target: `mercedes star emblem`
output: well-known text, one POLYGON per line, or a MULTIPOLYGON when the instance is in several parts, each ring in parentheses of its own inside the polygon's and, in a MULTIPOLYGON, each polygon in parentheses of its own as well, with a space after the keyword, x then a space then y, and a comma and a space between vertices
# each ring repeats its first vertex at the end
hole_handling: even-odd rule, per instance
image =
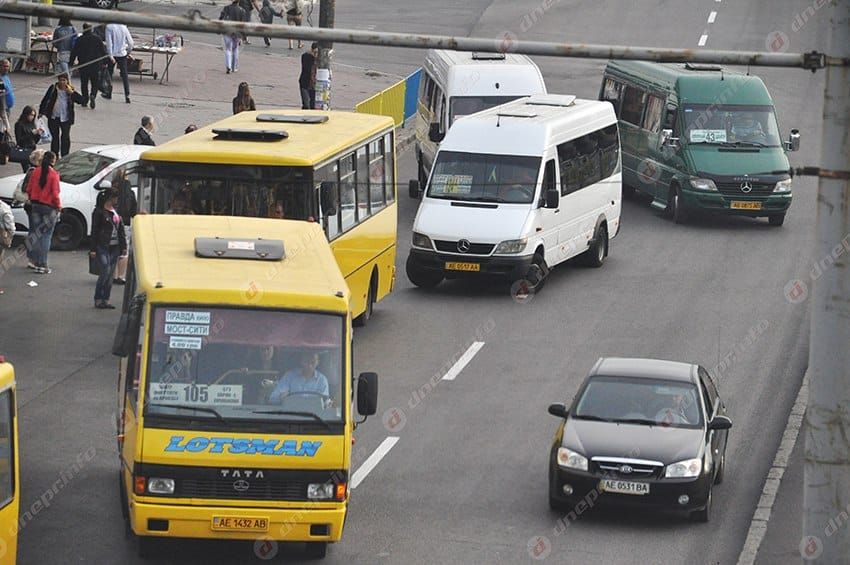
POLYGON ((466 253, 470 251, 471 245, 469 241, 465 239, 462 239, 457 242, 457 248, 460 253, 466 253))
POLYGON ((747 193, 751 192, 752 188, 752 184, 748 181, 744 181, 740 186, 740 188, 742 192, 747 193))

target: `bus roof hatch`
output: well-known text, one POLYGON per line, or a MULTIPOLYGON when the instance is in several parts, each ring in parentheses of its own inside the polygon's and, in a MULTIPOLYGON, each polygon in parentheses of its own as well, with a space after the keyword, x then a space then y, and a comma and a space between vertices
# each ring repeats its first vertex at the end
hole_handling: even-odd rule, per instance
POLYGON ((285 258, 284 245, 283 240, 274 240, 246 238, 195 237, 195 256, 206 258, 241 259, 275 261, 279 261, 285 258))
POLYGON ((275 131, 267 130, 255 130, 231 128, 216 128, 211 131, 217 136, 213 139, 219 140, 238 141, 277 141, 286 139, 290 136, 286 131, 280 130, 275 131))
POLYGON ((257 122, 295 123, 300 124, 317 124, 326 123, 330 118, 326 115, 291 115, 269 114, 259 114, 255 117, 257 122))

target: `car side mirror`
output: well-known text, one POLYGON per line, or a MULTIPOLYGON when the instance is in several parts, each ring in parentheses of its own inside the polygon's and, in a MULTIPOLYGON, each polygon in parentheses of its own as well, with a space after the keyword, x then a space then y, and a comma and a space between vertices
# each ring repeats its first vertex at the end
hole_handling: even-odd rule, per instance
POLYGON ((107 179, 103 179, 96 184, 95 188, 100 191, 100 190, 104 190, 108 189, 112 187, 111 181, 107 179))
POLYGON ((679 138, 673 137, 673 129, 663 129, 661 132, 662 141, 661 143, 662 147, 669 147, 675 149, 679 149, 679 138))
POLYGON ((410 198, 415 199, 419 199, 421 195, 422 188, 418 180, 414 179, 409 181, 409 194, 410 198))
POLYGON ((787 151, 795 151, 799 150, 801 138, 799 130, 793 128, 789 136, 789 140, 785 142, 785 147, 787 151))
POLYGON ((560 195, 559 190, 555 188, 551 188, 546 191, 546 207, 551 209, 558 208, 560 195))
POLYGON ((357 389, 357 408, 359 413, 364 416, 374 415, 377 410, 378 386, 378 375, 373 372, 364 372, 359 375, 357 389))
POLYGON ((335 184, 331 181, 322 181, 320 187, 320 197, 323 216, 336 216, 338 203, 337 200, 337 193, 335 189, 335 184))
POLYGON ((431 122, 429 129, 429 140, 433 142, 439 143, 444 139, 445 135, 441 130, 441 124, 438 122, 431 122))
POLYGON ((548 410, 549 414, 561 418, 566 419, 569 413, 567 407, 562 403, 557 403, 549 405, 548 410))
POLYGON ((731 419, 725 416, 719 415, 713 418, 709 424, 708 429, 711 430, 726 430, 730 429, 733 425, 731 419))

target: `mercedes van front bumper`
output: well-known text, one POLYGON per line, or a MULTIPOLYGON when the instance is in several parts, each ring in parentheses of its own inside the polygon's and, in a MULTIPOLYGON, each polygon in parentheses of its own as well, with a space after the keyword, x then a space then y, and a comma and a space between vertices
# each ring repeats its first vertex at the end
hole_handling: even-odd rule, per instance
POLYGON ((468 255, 443 253, 416 248, 412 248, 408 257, 408 268, 427 273, 438 273, 447 278, 458 278, 480 276, 496 277, 511 280, 518 280, 525 277, 532 262, 533 255, 516 256, 496 255, 468 255))

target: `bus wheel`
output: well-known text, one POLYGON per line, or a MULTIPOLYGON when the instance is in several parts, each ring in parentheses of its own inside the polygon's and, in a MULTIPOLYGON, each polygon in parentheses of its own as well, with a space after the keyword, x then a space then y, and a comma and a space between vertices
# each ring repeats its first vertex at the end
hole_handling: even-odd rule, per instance
POLYGON ((325 558, 327 551, 327 542, 306 542, 305 552, 307 559, 321 559, 325 558))
POLYGON ((685 224, 688 219, 688 214, 681 200, 681 194, 679 188, 674 186, 672 187, 669 199, 670 213, 671 217, 676 224, 685 224))
POLYGON ((785 214, 775 214, 777 215, 772 215, 768 217, 769 225, 774 226, 782 226, 785 218, 785 214))
POLYGON ((364 327, 372 317, 376 293, 377 280, 375 274, 373 273, 370 283, 367 295, 366 307, 363 313, 356 317, 353 322, 353 325, 357 327, 364 327))
POLYGON ((585 266, 595 268, 601 267, 608 253, 608 234, 606 225, 602 223, 597 230, 593 244, 582 255, 583 262, 585 266))
POLYGON ((423 288, 432 288, 437 286, 443 279, 442 273, 436 272, 431 272, 417 269, 416 267, 412 265, 409 258, 406 264, 406 273, 408 278, 415 286, 423 288))

